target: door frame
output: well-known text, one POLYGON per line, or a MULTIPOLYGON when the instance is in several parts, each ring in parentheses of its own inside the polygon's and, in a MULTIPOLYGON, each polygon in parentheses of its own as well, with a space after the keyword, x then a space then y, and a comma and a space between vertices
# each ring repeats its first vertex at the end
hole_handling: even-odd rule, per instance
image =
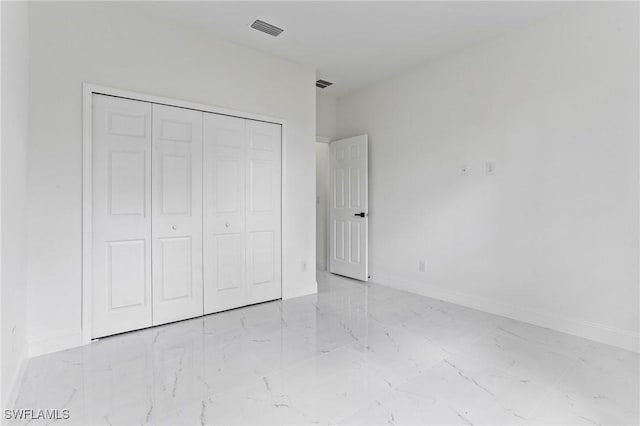
MULTIPOLYGON (((326 243, 325 248, 325 254, 324 252, 325 259, 324 272, 329 273, 330 267, 330 243, 329 245, 330 231, 329 227, 330 225, 330 217, 329 219, 330 211, 329 196, 328 192, 330 188, 330 165, 328 160, 326 166, 327 179, 324 183, 327 191, 327 200, 325 207, 325 239, 326 243)), ((331 137, 316 136, 316 143, 320 143, 326 145, 330 152, 330 144, 333 140, 331 137)), ((317 180, 317 172, 316 174, 316 182, 317 180)), ((329 161, 330 159, 330 153, 329 154, 329 161)), ((316 266, 317 264, 317 258, 316 260, 316 266)))
POLYGON ((81 336, 82 344, 91 343, 92 317, 92 193, 92 117, 93 105, 92 98, 94 94, 110 96, 200 111, 277 124, 281 125, 281 213, 280 217, 281 227, 281 260, 280 267, 282 272, 284 263, 283 245, 285 232, 282 219, 286 200, 285 182, 286 170, 285 164, 286 154, 286 133, 287 121, 281 118, 192 102, 110 87, 84 82, 82 86, 83 97, 82 162, 82 232, 81 301, 81 336))

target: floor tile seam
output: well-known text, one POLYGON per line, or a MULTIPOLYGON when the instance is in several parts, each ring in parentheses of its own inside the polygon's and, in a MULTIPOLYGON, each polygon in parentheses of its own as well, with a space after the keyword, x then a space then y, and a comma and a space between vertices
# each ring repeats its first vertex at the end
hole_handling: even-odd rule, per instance
MULTIPOLYGON (((553 384, 549 385, 543 396, 538 400, 536 405, 531 409, 527 417, 526 415, 527 420, 534 418, 536 413, 541 409, 549 396, 553 393, 560 390, 558 386, 569 374, 576 366, 580 359, 575 359, 559 376, 553 384)), ((585 348, 579 353, 584 355, 585 348)))
POLYGON ((330 355, 332 352, 350 345, 350 342, 330 350, 328 352, 319 354, 317 353, 306 358, 295 362, 285 367, 280 367, 261 374, 243 383, 236 386, 231 387, 231 388, 207 394, 207 396, 215 397, 216 396, 227 393, 232 390, 235 390, 244 385, 253 381, 258 381, 263 380, 269 376, 274 374, 280 372, 297 367, 315 358, 318 358, 330 355))
MULTIPOLYGON (((570 361, 569 366, 573 366, 577 360, 577 358, 569 354, 558 351, 543 345, 534 343, 527 342, 528 345, 533 346, 544 346, 544 349, 547 349, 549 353, 563 357, 570 361)), ((479 361, 485 362, 474 356, 470 355, 462 354, 460 350, 453 348, 458 354, 469 357, 475 359, 479 361)), ((479 336, 470 342, 471 345, 478 343, 482 337, 487 336, 486 334, 479 336)), ((496 369, 507 372, 507 371, 500 367, 499 366, 495 366, 496 369)), ((584 349, 579 353, 582 354, 584 349)), ((509 374, 514 375, 511 371, 509 374)))
MULTIPOLYGON (((465 306, 449 302, 446 302, 455 306, 465 308, 485 315, 488 317, 497 317, 515 321, 520 324, 534 326, 536 325, 522 321, 513 319, 506 316, 491 314, 478 309, 470 308, 465 307, 465 306)), ((547 343, 528 340, 524 341, 533 345, 543 346, 558 354, 567 356, 568 355, 551 344, 547 343)), ((411 295, 419 296, 423 298, 436 300, 444 302, 442 300, 420 295, 405 291, 411 295)), ((563 333, 570 337, 587 340, 567 333, 563 333)), ((455 318, 466 322, 470 322, 467 319, 460 317, 455 318)), ((510 336, 510 333, 496 330, 506 336, 510 336)), ((416 319, 412 318, 401 322, 402 323, 416 319)), ((400 291, 391 287, 383 286, 383 287, 395 290, 400 291)), ((429 313, 428 311, 417 316, 421 316, 429 313)), ((555 331, 553 330, 542 327, 539 328, 552 331, 555 331)), ((584 348, 581 350, 584 352, 584 348)))
MULTIPOLYGON (((455 349, 453 348, 449 348, 448 345, 443 344, 440 340, 430 336, 428 332, 420 332, 413 330, 403 325, 407 322, 413 320, 411 319, 407 320, 392 327, 394 327, 403 330, 413 335, 419 336, 438 346, 444 350, 448 353, 450 352, 449 349, 455 349)), ((473 344, 479 340, 483 336, 475 336, 470 343, 473 344)))
MULTIPOLYGON (((440 362, 448 361, 453 363, 454 359, 450 359, 459 356, 466 357, 478 363, 482 366, 489 369, 497 371, 515 380, 522 380, 513 372, 509 371, 499 367, 493 365, 477 358, 476 358, 462 354, 452 354, 447 357, 440 362)), ((554 387, 560 379, 553 383, 547 386, 547 390, 554 387)), ((561 377, 563 377, 566 372, 562 373, 561 377)))
POLYGON ((381 391, 377 396, 363 403, 358 405, 354 410, 343 416, 331 424, 341 425, 344 424, 345 420, 352 416, 361 410, 372 404, 378 402, 379 404, 381 400, 390 395, 395 391, 398 390, 392 387, 390 390, 381 391))
MULTIPOLYGON (((552 344, 528 339, 525 339, 520 336, 514 336, 507 332, 501 330, 497 330, 497 332, 504 336, 518 341, 522 341, 527 344, 534 346, 539 346, 544 348, 555 354, 569 358, 571 358, 574 356, 552 344)), ((584 348, 580 348, 577 355, 582 355, 586 349, 584 348)), ((531 325, 520 321, 519 322, 524 324, 531 325)), ((568 335, 575 338, 576 336, 568 335)), ((586 341, 588 339, 582 339, 586 341)), ((577 337, 581 340, 582 338, 577 337)))
MULTIPOLYGON (((523 423, 524 422, 528 421, 531 417, 535 409, 537 409, 542 400, 553 390, 554 385, 548 385, 547 388, 539 398, 537 404, 535 404, 533 408, 529 410, 529 413, 524 415, 523 423)), ((515 380, 519 380, 518 376, 514 375, 513 373, 494 366, 483 361, 474 358, 470 358, 479 363, 486 368, 492 369, 500 372, 515 380)), ((439 364, 445 361, 449 361, 449 358, 456 355, 451 355, 437 364, 439 364)), ((411 393, 411 394, 419 397, 421 396, 411 393)), ((499 401, 498 403, 502 408, 502 405, 499 401)), ((432 366, 432 368, 436 366, 432 366)))

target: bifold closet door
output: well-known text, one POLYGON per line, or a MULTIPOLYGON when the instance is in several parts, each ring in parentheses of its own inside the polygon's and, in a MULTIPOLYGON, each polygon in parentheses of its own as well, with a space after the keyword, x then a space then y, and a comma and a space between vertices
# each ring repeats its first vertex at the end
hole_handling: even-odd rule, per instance
POLYGON ((148 103, 100 95, 93 95, 92 126, 92 338, 100 337, 146 327, 152 325, 151 268, 151 126, 152 106, 148 103))
POLYGON ((99 337, 185 319, 255 303, 281 298, 281 125, 102 95, 93 95, 92 140, 92 337, 99 337))
POLYGON ((246 305, 246 291, 245 197, 245 119, 215 114, 204 113, 204 247, 205 313, 211 313, 246 305))
POLYGON ((281 298, 281 125, 260 122, 221 115, 204 113, 204 271, 205 313, 211 313, 246 305, 281 298))
POLYGON ((245 165, 246 169, 246 233, 247 255, 247 277, 248 303, 256 303, 281 298, 281 125, 250 120, 246 120, 246 138, 247 144, 245 165))
POLYGON ((203 314, 202 221, 202 112, 180 108, 153 104, 152 167, 152 229, 153 325, 199 316, 203 314))

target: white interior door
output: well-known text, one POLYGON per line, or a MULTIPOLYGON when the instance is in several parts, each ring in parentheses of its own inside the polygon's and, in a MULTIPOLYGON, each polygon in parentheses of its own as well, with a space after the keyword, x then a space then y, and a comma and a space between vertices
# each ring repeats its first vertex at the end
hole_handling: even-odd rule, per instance
POLYGON ((180 108, 153 104, 152 198, 153 290, 153 324, 155 325, 203 315, 202 251, 202 112, 180 108))
POLYGON ((368 281, 368 135, 363 135, 331 142, 330 148, 330 272, 364 281, 368 281))
POLYGON ((247 303, 257 303, 281 298, 281 164, 281 125, 251 120, 246 120, 246 148, 245 165, 246 187, 246 216, 247 298, 247 303))
POLYGON ((245 196, 245 123, 244 119, 205 112, 204 117, 204 244, 204 313, 212 313, 245 305, 247 296, 246 291, 245 196))
POLYGON ((151 104, 142 102, 101 95, 93 95, 92 130, 92 337, 95 338, 146 327, 152 326, 151 270, 151 104))

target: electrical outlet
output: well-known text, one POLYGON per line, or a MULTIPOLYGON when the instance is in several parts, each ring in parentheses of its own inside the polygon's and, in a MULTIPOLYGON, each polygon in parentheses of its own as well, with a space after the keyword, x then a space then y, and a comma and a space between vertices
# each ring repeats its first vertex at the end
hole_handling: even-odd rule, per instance
POLYGON ((468 165, 464 164, 460 166, 460 174, 463 176, 465 176, 469 175, 469 169, 468 165))
POLYGON ((301 264, 301 272, 306 272, 307 270, 307 263, 306 261, 302 261, 301 264))
POLYGON ((492 161, 487 161, 485 164, 485 171, 486 175, 494 175, 495 173, 495 163, 492 161))
POLYGON ((419 272, 425 272, 426 270, 426 262, 424 260, 420 260, 419 263, 419 272))

